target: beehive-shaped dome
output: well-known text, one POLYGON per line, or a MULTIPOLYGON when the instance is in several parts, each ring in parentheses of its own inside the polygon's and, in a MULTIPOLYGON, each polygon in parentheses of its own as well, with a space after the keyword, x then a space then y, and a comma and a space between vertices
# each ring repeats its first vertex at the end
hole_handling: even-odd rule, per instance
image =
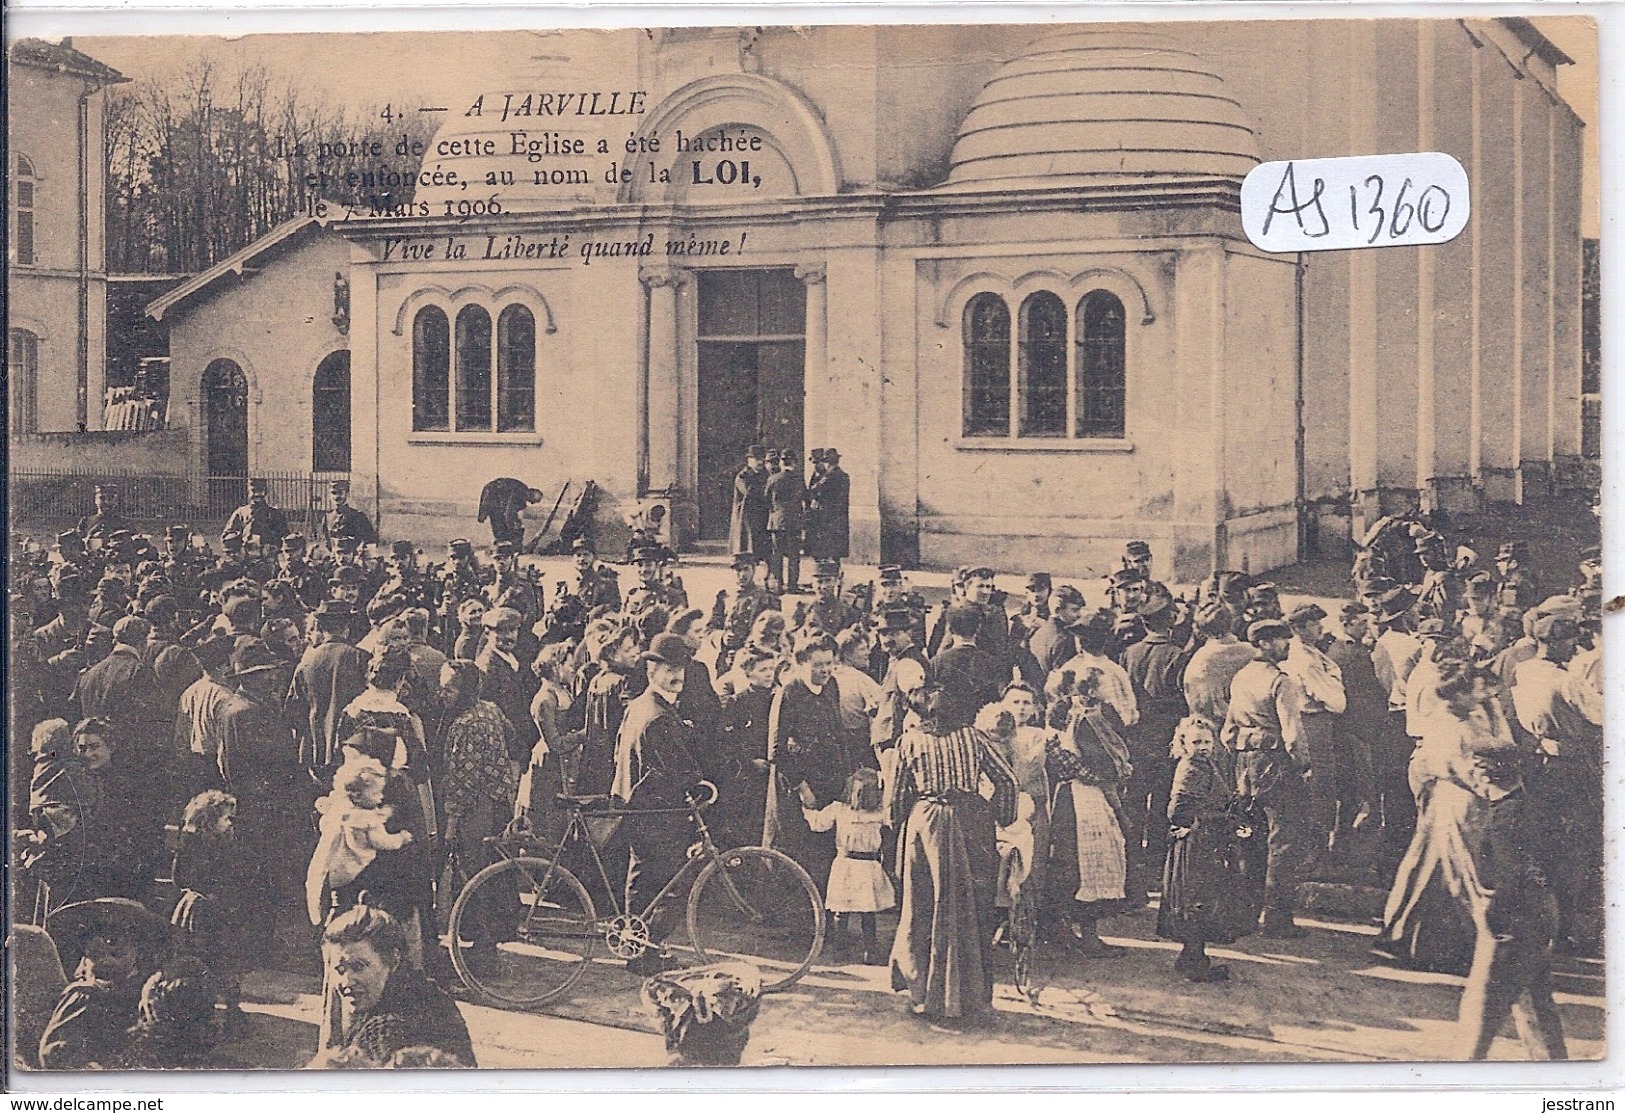
POLYGON ((1155 30, 1072 30, 1043 36, 998 70, 982 89, 962 122, 951 158, 949 183, 1031 185, 1092 181, 1242 177, 1260 160, 1253 123, 1223 81, 1203 57, 1155 30))

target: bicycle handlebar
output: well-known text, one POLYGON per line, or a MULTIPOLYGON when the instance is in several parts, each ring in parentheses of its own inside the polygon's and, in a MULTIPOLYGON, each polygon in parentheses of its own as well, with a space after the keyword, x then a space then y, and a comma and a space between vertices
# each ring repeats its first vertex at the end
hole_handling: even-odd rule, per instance
POLYGON ((691 805, 697 810, 703 810, 715 803, 719 795, 719 791, 716 785, 706 780, 701 780, 684 794, 691 805), (704 800, 697 799, 695 790, 701 788, 707 790, 708 794, 704 800))

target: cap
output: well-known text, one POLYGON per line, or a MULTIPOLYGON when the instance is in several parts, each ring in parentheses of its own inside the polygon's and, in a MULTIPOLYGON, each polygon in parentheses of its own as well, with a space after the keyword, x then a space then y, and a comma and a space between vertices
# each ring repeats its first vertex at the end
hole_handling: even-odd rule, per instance
POLYGON ((59 547, 80 547, 83 543, 83 539, 76 531, 68 530, 57 533, 56 542, 59 547))
POLYGON ((1411 534, 1415 542, 1414 549, 1418 554, 1435 548, 1443 543, 1443 536, 1425 527, 1420 532, 1413 526, 1411 534))
POLYGON ((661 550, 659 546, 646 543, 633 545, 628 551, 628 559, 630 563, 638 564, 651 562, 658 563, 661 559, 661 550))
POLYGON ((344 600, 330 599, 323 601, 313 613, 319 629, 346 628, 354 616, 354 612, 349 602, 344 600))
POLYGON ((1049 590, 1052 586, 1052 580, 1050 574, 1045 572, 1037 572, 1029 575, 1026 580, 1026 589, 1032 591, 1049 590))
POLYGON ((451 555, 461 557, 473 555, 473 545, 467 538, 457 538, 450 541, 449 546, 449 551, 451 555))
POLYGON ((224 616, 240 629, 243 624, 257 625, 256 619, 261 610, 259 598, 239 595, 228 600, 222 608, 224 616))
POLYGON ((1133 540, 1126 544, 1124 552, 1125 558, 1136 559, 1149 557, 1153 554, 1148 543, 1143 540, 1133 540))
POLYGON ((749 446, 746 453, 747 459, 756 459, 760 460, 765 459, 767 451, 764 446, 754 444, 749 446))
POLYGON ((330 580, 330 585, 341 586, 362 586, 366 581, 366 573, 356 565, 346 565, 336 569, 330 580))
MULTIPOLYGON (((759 560, 752 554, 747 552, 737 552, 733 555, 731 566, 736 570, 744 568, 754 569, 759 560)), ((634 560, 638 559, 634 554, 634 560)))
POLYGON ((1370 614, 1370 609, 1364 603, 1357 601, 1350 601, 1342 604, 1339 611, 1340 619, 1345 622, 1358 616, 1370 614))
POLYGON ((1593 562, 1599 562, 1601 559, 1602 551, 1600 546, 1592 545, 1582 549, 1580 555, 1582 563, 1593 562))
POLYGON ((165 528, 164 535, 169 539, 173 541, 181 541, 189 539, 190 535, 190 526, 182 524, 172 524, 165 528))
POLYGON ((841 574, 841 563, 837 560, 818 560, 814 566, 814 579, 838 579, 841 574))
POLYGON ((1172 600, 1169 596, 1159 593, 1151 596, 1138 612, 1138 616, 1143 620, 1157 618, 1171 613, 1173 608, 1172 600))
POLYGON ((591 540, 584 536, 579 536, 571 543, 571 551, 573 554, 586 552, 584 553, 595 554, 596 550, 591 540))
POLYGON ((1055 590, 1052 600, 1055 605, 1068 605, 1078 607, 1082 607, 1086 605, 1085 597, 1077 588, 1071 585, 1064 584, 1055 590))
POLYGON ((485 615, 484 623, 485 629, 501 631, 516 630, 522 625, 522 616, 518 611, 505 607, 499 607, 488 610, 485 615))
POLYGON ((888 609, 880 612, 877 628, 877 632, 884 633, 912 632, 915 628, 914 616, 908 611, 900 609, 888 609))
POLYGON ((693 651, 686 640, 679 635, 671 633, 663 633, 656 636, 652 641, 649 649, 641 655, 640 661, 657 661, 672 666, 686 668, 693 658, 693 651))
POLYGON ((534 504, 539 502, 545 497, 543 491, 537 488, 527 488, 526 495, 527 504, 534 504))
POLYGON ((1251 585, 1246 589, 1246 596, 1250 601, 1278 597, 1278 586, 1272 582, 1259 582, 1251 585))
POLYGON ((1143 583, 1147 579, 1139 568, 1122 568, 1112 573, 1110 577, 1110 587, 1117 588, 1132 583, 1143 583))
POLYGON ((1378 616, 1380 621, 1391 621, 1409 613, 1419 600, 1417 594, 1407 587, 1401 586, 1390 589, 1378 598, 1378 616))
POLYGON ((285 553, 303 553, 306 548, 306 537, 300 533, 290 533, 285 536, 281 543, 281 551, 285 553))
POLYGON ((399 559, 409 557, 414 554, 414 545, 412 541, 404 539, 400 539, 392 542, 390 548, 392 557, 399 559))
POLYGON ((506 540, 495 543, 493 547, 493 553, 496 558, 500 559, 504 559, 515 556, 517 552, 517 548, 514 542, 506 540))
POLYGON ((1293 608, 1287 617, 1288 624, 1295 627, 1299 625, 1327 618, 1327 612, 1317 604, 1311 602, 1301 604, 1293 608))
POLYGON ((266 493, 268 490, 268 481, 263 478, 251 478, 248 482, 248 489, 250 493, 266 493))
POLYGON ((901 566, 896 564, 879 565, 878 572, 878 582, 883 583, 900 583, 903 578, 903 571, 901 566))
POLYGON ((826 458, 825 453, 825 449, 821 448, 812 448, 809 453, 809 459, 814 463, 818 463, 823 462, 826 458))
POLYGON ((234 677, 239 678, 258 673, 275 670, 281 667, 282 661, 262 642, 256 638, 243 638, 231 654, 231 672, 234 677))
POLYGON ((996 573, 990 568, 983 566, 975 566, 967 569, 965 574, 967 582, 970 579, 993 579, 996 573))
POLYGON ((341 479, 336 479, 331 482, 330 487, 331 492, 336 494, 341 493, 348 493, 351 488, 351 484, 349 480, 341 479))
POLYGON ((333 546, 335 551, 341 553, 352 553, 358 550, 361 543, 359 537, 348 533, 342 533, 333 536, 333 546))
POLYGON ((1422 619, 1417 625, 1416 632, 1417 637, 1434 638, 1441 638, 1445 637, 1449 629, 1445 621, 1441 618, 1435 616, 1422 619))
POLYGON ((840 455, 837 449, 833 448, 826 448, 823 450, 825 462, 833 464, 838 463, 840 459, 840 455))
POLYGON ((1528 556, 1528 547, 1526 541, 1518 540, 1504 542, 1499 546, 1497 560, 1525 560, 1528 556))
POLYGON ((1562 614, 1541 614, 1536 617, 1531 625, 1531 635, 1541 642, 1571 640, 1577 638, 1579 633, 1579 625, 1574 619, 1562 614))
POLYGON ((243 539, 241 534, 236 532, 223 533, 221 539, 222 549, 227 552, 235 552, 240 551, 243 545, 243 539))
POLYGON ((1267 640, 1290 638, 1291 632, 1287 624, 1283 621, 1272 619, 1266 619, 1252 623, 1247 629, 1247 639, 1250 644, 1257 645, 1267 640))

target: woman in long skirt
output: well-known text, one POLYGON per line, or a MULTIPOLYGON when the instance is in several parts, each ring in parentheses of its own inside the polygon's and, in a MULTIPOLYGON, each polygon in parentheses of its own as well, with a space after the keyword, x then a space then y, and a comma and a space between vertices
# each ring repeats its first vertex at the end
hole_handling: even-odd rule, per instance
POLYGON ((899 689, 922 716, 922 726, 905 731, 898 745, 896 774, 887 787, 887 810, 899 832, 899 874, 902 885, 901 919, 890 957, 893 988, 909 994, 914 1013, 939 1022, 972 1024, 991 1018, 993 989, 992 938, 995 925, 998 858, 995 828, 1014 822, 1017 791, 1014 773, 974 726, 944 731, 937 720, 937 694, 926 689, 923 667, 905 660, 897 665, 899 689), (984 775, 994 788, 991 803, 977 793, 984 775))
POLYGON ((1443 706, 1422 725, 1424 732, 1411 761, 1410 776, 1418 807, 1418 827, 1400 864, 1385 909, 1383 928, 1374 949, 1409 966, 1464 975, 1471 965, 1476 935, 1488 897, 1473 860, 1484 834, 1488 803, 1507 795, 1507 756, 1516 754, 1516 744, 1498 704, 1466 662, 1451 661, 1442 666, 1436 694, 1443 706))
POLYGON ((1099 696, 1099 671, 1091 670, 1072 685, 1056 683, 1050 721, 1054 730, 1046 742, 1046 761, 1051 789, 1050 846, 1046 901, 1046 935, 1065 940, 1087 957, 1109 957, 1117 952, 1098 937, 1098 919, 1122 906, 1126 882, 1126 849, 1119 792, 1132 770, 1117 711, 1099 696))
POLYGON ((1196 983, 1228 981, 1228 970, 1212 964, 1205 950, 1208 943, 1228 944, 1253 931, 1262 908, 1267 856, 1262 818, 1250 813, 1250 802, 1234 792, 1234 769, 1230 752, 1217 744, 1214 723, 1196 715, 1181 721, 1173 741, 1173 755, 1177 763, 1167 817, 1171 830, 1157 923, 1157 935, 1183 944, 1174 971, 1196 983))

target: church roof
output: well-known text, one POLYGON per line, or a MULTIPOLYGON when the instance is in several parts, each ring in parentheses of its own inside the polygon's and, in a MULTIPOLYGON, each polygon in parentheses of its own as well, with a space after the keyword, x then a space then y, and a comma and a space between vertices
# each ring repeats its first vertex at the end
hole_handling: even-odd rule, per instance
POLYGON ((1204 57, 1153 30, 1083 29, 1051 33, 1033 42, 987 81, 964 118, 951 157, 948 183, 1019 187, 1084 182, 1241 178, 1261 160, 1253 120, 1204 57))

